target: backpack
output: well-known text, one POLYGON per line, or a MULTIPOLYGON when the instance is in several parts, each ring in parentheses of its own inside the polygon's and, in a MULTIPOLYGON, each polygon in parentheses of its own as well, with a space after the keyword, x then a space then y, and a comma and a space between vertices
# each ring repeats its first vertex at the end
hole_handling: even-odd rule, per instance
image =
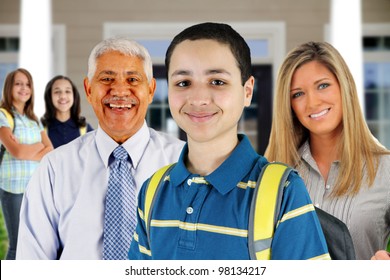
MULTIPOLYGON (((265 165, 259 175, 252 199, 249 219, 248 234, 248 242, 249 252, 251 259, 258 259, 266 260, 271 258, 271 245, 273 236, 277 223, 284 187, 289 174, 297 171, 285 164, 276 162, 272 162, 265 165)), ((354 248, 351 236, 347 227, 342 221, 315 206, 316 213, 320 221, 326 241, 330 255, 333 260, 351 260, 356 259, 354 248)), ((145 197, 144 220, 145 218, 147 236, 150 244, 150 227, 154 201, 164 181, 175 164, 170 164, 160 169, 152 175, 147 185, 145 197)))
MULTIPOLYGON (((3 112, 6 117, 12 131, 13 133, 15 129, 15 128, 13 116, 4 108, 0 108, 0 111, 3 112)), ((6 150, 4 145, 1 145, 0 152, 0 165, 3 159, 4 154, 6 150)))

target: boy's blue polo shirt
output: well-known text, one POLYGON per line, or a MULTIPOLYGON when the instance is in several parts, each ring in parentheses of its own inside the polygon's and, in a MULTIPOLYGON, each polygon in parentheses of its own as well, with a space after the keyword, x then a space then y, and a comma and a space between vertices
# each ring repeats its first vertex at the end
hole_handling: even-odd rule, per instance
MULTIPOLYGON (((184 147, 178 162, 170 173, 169 179, 165 182, 156 198, 153 209, 150 233, 150 245, 146 235, 145 224, 143 217, 146 181, 139 194, 138 224, 129 253, 129 259, 250 259, 248 247, 248 227, 250 207, 254 188, 262 167, 267 163, 266 159, 255 152, 246 136, 239 135, 240 142, 229 157, 211 174, 203 177, 197 174, 191 174, 185 166, 185 159, 188 153, 188 146, 184 147)), ((292 172, 288 179, 289 183, 285 188, 279 218, 280 222, 276 230, 271 248, 272 252, 272 259, 329 259, 326 243, 317 217, 303 181, 296 173, 292 172)))

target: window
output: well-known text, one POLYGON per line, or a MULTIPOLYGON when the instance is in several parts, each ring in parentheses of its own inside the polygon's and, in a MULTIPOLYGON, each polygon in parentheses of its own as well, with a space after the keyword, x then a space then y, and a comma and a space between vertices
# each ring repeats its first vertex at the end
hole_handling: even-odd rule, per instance
MULTIPOLYGON (((18 68, 19 52, 20 43, 19 32, 19 25, 0 25, 0 98, 1 98, 4 81, 7 74, 12 71, 18 68)), ((54 75, 59 74, 66 74, 65 41, 65 34, 66 30, 64 25, 53 25, 53 47, 54 75)), ((37 101, 40 99, 36 99, 37 101)))
POLYGON ((18 52, 19 50, 19 38, 17 37, 0 37, 0 52, 18 52))
POLYGON ((369 25, 366 29, 363 39, 364 59, 364 80, 365 114, 368 125, 373 135, 384 145, 389 149, 390 147, 390 25, 369 25))
POLYGON ((363 38, 363 49, 366 51, 372 51, 389 50, 390 52, 390 35, 388 36, 368 36, 363 38))

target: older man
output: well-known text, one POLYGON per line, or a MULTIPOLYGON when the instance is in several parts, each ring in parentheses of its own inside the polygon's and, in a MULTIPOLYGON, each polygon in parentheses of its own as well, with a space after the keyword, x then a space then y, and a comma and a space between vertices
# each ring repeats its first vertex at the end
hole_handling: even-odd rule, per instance
POLYGON ((102 41, 91 52, 88 63, 88 77, 83 81, 88 101, 92 106, 100 124, 97 129, 56 150, 45 157, 29 183, 22 205, 17 252, 17 259, 126 259, 135 225, 136 195, 143 182, 160 167, 177 160, 184 143, 177 139, 155 131, 146 125, 145 118, 148 106, 152 101, 155 89, 155 80, 152 74, 152 61, 146 49, 137 43, 125 38, 115 38, 102 41))

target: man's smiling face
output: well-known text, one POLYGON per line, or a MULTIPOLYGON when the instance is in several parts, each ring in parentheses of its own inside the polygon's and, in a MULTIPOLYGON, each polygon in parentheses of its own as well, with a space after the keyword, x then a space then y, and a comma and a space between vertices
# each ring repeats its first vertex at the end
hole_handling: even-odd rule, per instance
POLYGON ((83 81, 88 101, 92 106, 99 121, 100 127, 118 143, 122 143, 136 133, 144 123, 148 105, 152 102, 155 89, 155 81, 154 79, 149 83, 145 73, 143 61, 139 57, 124 55, 116 51, 110 51, 102 55, 97 59, 96 70, 91 82, 87 78, 83 81))

